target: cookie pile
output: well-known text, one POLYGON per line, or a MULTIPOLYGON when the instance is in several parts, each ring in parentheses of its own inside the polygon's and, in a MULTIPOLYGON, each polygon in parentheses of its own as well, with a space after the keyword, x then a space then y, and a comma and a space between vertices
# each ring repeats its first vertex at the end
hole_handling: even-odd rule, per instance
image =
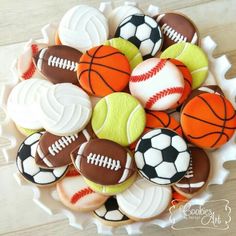
POLYGON ((233 107, 219 87, 214 85, 202 86, 208 74, 208 59, 201 47, 199 33, 193 22, 184 15, 177 13, 166 13, 152 17, 145 15, 138 8, 131 6, 124 6, 114 9, 107 19, 98 9, 85 5, 79 5, 66 12, 59 24, 54 46, 32 42, 27 46, 16 62, 20 81, 12 90, 9 96, 7 106, 8 112, 20 132, 27 136, 18 151, 16 158, 17 169, 25 179, 40 187, 55 185, 61 202, 72 211, 94 212, 94 216, 105 224, 117 226, 136 221, 146 221, 157 217, 168 209, 173 199, 181 201, 192 198, 206 187, 210 171, 210 162, 204 149, 213 150, 222 146, 231 138, 236 128, 236 115, 233 107))

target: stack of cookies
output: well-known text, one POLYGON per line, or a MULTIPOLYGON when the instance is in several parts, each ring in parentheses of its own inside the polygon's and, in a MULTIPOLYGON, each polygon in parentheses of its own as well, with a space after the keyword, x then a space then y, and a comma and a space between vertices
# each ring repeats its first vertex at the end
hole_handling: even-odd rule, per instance
POLYGON ((55 37, 55 45, 40 44, 33 41, 27 45, 17 61, 17 68, 20 81, 12 90, 9 96, 7 106, 8 113, 19 131, 26 136, 16 155, 17 169, 26 180, 40 187, 55 185, 61 202, 72 211, 91 212, 106 225, 118 226, 135 221, 145 221, 157 218, 176 202, 187 201, 206 188, 211 168, 206 150, 213 150, 219 148, 229 141, 236 129, 236 114, 232 105, 218 86, 213 85, 203 86, 208 74, 208 59, 201 47, 199 33, 194 23, 187 17, 178 13, 164 13, 153 17, 146 15, 139 9, 133 6, 124 6, 114 9, 107 18, 98 9, 85 5, 78 5, 67 11, 60 22, 55 37))

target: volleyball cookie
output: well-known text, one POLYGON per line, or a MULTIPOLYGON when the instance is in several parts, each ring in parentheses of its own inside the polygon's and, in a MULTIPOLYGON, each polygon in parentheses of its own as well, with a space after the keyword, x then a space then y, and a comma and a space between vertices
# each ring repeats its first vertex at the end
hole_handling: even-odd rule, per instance
POLYGON ((167 186, 162 186, 154 185, 142 178, 138 178, 135 182, 130 188, 123 192, 117 195, 117 200, 118 204, 122 211, 129 217, 134 220, 139 221, 143 221, 151 219, 156 217, 166 210, 171 202, 172 192, 171 187, 167 186))
POLYGON ((202 149, 195 147, 189 147, 191 155, 190 165, 188 170, 185 176, 179 182, 174 184, 173 188, 182 195, 188 198, 190 198, 194 195, 198 193, 206 186, 210 172, 210 162, 208 157, 205 151, 202 149))
POLYGON ((204 93, 194 97, 184 107, 181 113, 181 125, 186 138, 193 144, 199 147, 208 149, 221 147, 224 144, 232 137, 235 131, 236 127, 236 113, 232 105, 226 98, 221 95, 208 93, 204 93))
POLYGON ((89 96, 81 89, 79 87, 69 83, 61 83, 52 86, 43 92, 40 97, 37 108, 38 112, 38 117, 44 129, 51 133, 55 135, 62 136, 72 135, 84 129, 88 123, 90 119, 92 112, 92 107, 89 96))
POLYGON ((59 25, 58 32, 61 41, 63 45, 70 46, 77 49, 83 53, 84 53, 91 48, 100 45, 106 41, 108 37, 108 24, 107 20, 103 14, 97 9, 86 5, 77 5, 66 12, 61 21, 59 25))
POLYGON ((176 43, 181 42, 188 42, 194 44, 198 44, 200 39, 199 38, 199 33, 194 23, 186 16, 182 14, 173 12, 171 13, 167 13, 161 14, 156 17, 156 20, 160 26, 163 33, 164 39, 162 50, 164 50, 170 46, 176 43))
POLYGON ((116 49, 118 50, 126 56, 129 62, 130 66, 132 70, 140 63, 143 61, 142 55, 136 46, 127 40, 120 38, 113 38, 109 40, 108 40, 103 44, 111 46, 116 49))
POLYGON ((61 201, 65 206, 74 211, 80 211, 85 212, 92 211, 97 209, 105 203, 108 198, 107 196, 97 193, 90 189, 83 179, 83 178, 78 172, 76 176, 74 171, 70 172, 72 173, 71 175, 69 170, 66 175, 62 180, 58 182, 56 186, 57 190, 57 192, 61 201))
POLYGON ((16 164, 19 171, 24 178, 28 181, 39 186, 44 186, 53 185, 65 175, 68 169, 68 166, 61 167, 52 169, 46 169, 38 167, 36 163, 35 162, 35 158, 37 146, 40 138, 43 134, 43 132, 38 132, 40 133, 35 133, 25 139, 25 140, 20 146, 17 155, 16 160, 16 164))
POLYGON ((11 91, 7 103, 7 110, 8 114, 11 118, 16 124, 17 126, 26 128, 27 129, 42 129, 43 127, 41 122, 39 121, 38 116, 35 115, 37 110, 36 106, 37 104, 37 98, 40 97, 43 92, 53 85, 50 82, 42 79, 30 78, 32 79, 22 81, 15 86, 11 91))
POLYGON ((163 38, 161 30, 157 23, 154 19, 149 16, 141 14, 135 14, 130 16, 129 16, 122 21, 117 29, 116 34, 115 32, 115 37, 120 37, 129 41, 135 45, 140 51, 142 55, 145 60, 156 55, 157 52, 160 51, 163 42, 163 38))
POLYGON ((181 97, 183 93, 184 89, 184 81, 183 76, 179 69, 175 65, 169 61, 164 59, 155 58, 151 58, 142 62, 133 70, 130 78, 129 87, 131 94, 139 100, 147 110, 165 110, 173 106, 181 97))
POLYGON ((183 138, 173 131, 165 128, 159 128, 148 132, 140 139, 136 146, 134 155, 136 164, 139 172, 143 177, 153 183, 161 185, 166 185, 175 183, 179 181, 186 173, 188 169, 190 161, 190 153, 188 149, 187 145, 183 138))
POLYGON ((55 84, 60 83, 69 83, 78 84, 77 75, 76 73, 79 61, 80 58, 82 54, 77 50, 71 47, 70 47, 63 45, 55 45, 45 48, 41 49, 35 56, 34 54, 34 62, 38 70, 44 77, 50 81, 55 84))
POLYGON ((133 97, 129 94, 125 93, 114 93, 105 97, 98 102, 94 108, 92 118, 92 127, 97 137, 110 140, 118 143, 123 146, 127 146, 134 142, 142 133, 145 127, 146 117, 145 112, 143 108, 139 102, 133 97))
POLYGON ((185 64, 188 68, 191 73, 193 81, 192 85, 192 89, 194 89, 200 86, 204 82, 207 77, 208 73, 208 59, 206 55, 203 50, 199 47, 195 45, 190 43, 180 42, 169 47, 162 53, 160 57, 163 58, 173 58, 178 60, 185 64))
POLYGON ((130 75, 130 67, 128 59, 118 50, 110 46, 100 45, 102 46, 95 47, 87 51, 80 59, 80 60, 77 72, 77 76, 81 87, 89 93, 96 96, 102 97, 114 92, 122 91, 127 85, 129 81, 130 75))
POLYGON ((114 142, 108 140, 102 139, 94 139, 84 143, 74 150, 71 154, 74 161, 75 166, 82 175, 86 178, 95 183, 103 185, 114 185, 122 183, 128 179, 136 172, 136 168, 134 159, 126 149, 120 145, 114 142), (109 178, 106 177, 109 176, 109 178))
POLYGON ((125 214, 122 213, 118 204, 115 196, 112 196, 106 201, 104 205, 94 211, 94 216, 101 222, 106 225, 116 227, 132 223, 132 220, 128 218, 125 214))

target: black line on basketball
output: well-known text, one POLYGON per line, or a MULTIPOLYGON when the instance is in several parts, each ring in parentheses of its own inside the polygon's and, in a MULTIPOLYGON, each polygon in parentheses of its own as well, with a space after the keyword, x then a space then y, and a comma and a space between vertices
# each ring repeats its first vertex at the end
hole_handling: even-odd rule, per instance
MULTIPOLYGON (((192 139, 199 139, 204 138, 211 135, 216 134, 221 134, 221 132, 219 132, 215 131, 217 132, 212 132, 199 136, 188 135, 188 137, 190 137, 192 139)), ((225 135, 227 139, 228 140, 229 140, 229 136, 227 134, 223 133, 222 136, 225 135)))
POLYGON ((146 111, 147 113, 148 114, 152 116, 158 120, 159 120, 159 121, 164 127, 168 127, 170 123, 170 119, 171 120, 169 115, 167 113, 168 118, 168 122, 166 126, 165 123, 157 116, 151 112, 150 111, 146 111))
MULTIPOLYGON (((114 55, 119 54, 119 55, 123 55, 124 57, 124 54, 120 52, 112 52, 114 53, 110 53, 106 55, 93 57, 96 59, 100 59, 114 55)), ((93 55, 89 54, 88 50, 86 53, 89 57, 91 57, 92 59, 93 55)), ((101 46, 100 47, 101 49, 101 46)))

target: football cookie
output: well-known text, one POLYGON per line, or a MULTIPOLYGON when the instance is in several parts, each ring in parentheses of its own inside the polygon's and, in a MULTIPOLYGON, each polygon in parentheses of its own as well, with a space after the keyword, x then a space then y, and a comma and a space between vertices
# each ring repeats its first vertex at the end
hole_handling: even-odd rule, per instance
POLYGON ((72 160, 71 161, 70 153, 77 147, 83 143, 88 141, 93 137, 93 133, 92 129, 90 125, 89 124, 86 128, 79 132, 68 136, 57 136, 52 134, 48 132, 45 132, 41 138, 40 138, 38 147, 37 148, 37 153, 35 159, 36 164, 37 164, 42 167, 47 168, 59 167, 71 164, 72 160))
POLYGON ((163 42, 163 38, 161 30, 157 23, 154 19, 149 16, 141 14, 136 14, 129 16, 122 21, 116 31, 115 36, 116 37, 120 37, 129 41, 135 45, 140 51, 144 59, 145 60, 156 55, 157 52, 160 51, 163 42))
POLYGON ((111 196, 105 203, 105 204, 96 210, 94 212, 94 216, 100 221, 104 224, 110 226, 116 227, 132 223, 132 220, 122 213, 120 209, 115 196, 111 196))
POLYGON ((175 183, 182 179, 186 173, 188 169, 190 161, 190 153, 188 149, 187 145, 183 138, 173 131, 169 129, 163 128, 159 128, 148 132, 140 139, 136 146, 134 155, 136 164, 139 172, 143 177, 153 183, 161 185, 167 185, 175 183))
POLYGON ((44 77, 50 81, 55 84, 60 83, 67 83, 78 84, 77 75, 76 73, 80 57, 81 57, 82 53, 75 49, 64 45, 56 45, 41 49, 34 57, 34 62, 38 70, 44 77))
POLYGON ((92 107, 90 99, 88 95, 81 89, 79 87, 69 83, 61 83, 52 86, 43 92, 41 95, 37 105, 38 114, 38 118, 44 129, 51 133, 55 135, 62 136, 72 135, 84 129, 90 119, 92 112, 92 107))
POLYGON ((210 162, 208 157, 205 151, 202 149, 195 147, 189 147, 191 155, 190 165, 188 170, 185 176, 179 182, 174 184, 173 188, 182 195, 188 198, 190 198, 194 195, 198 193, 205 187, 208 180, 209 175, 210 171, 210 162))
POLYGON ((80 84, 82 88, 92 95, 102 97, 114 92, 122 91, 127 85, 129 81, 131 69, 127 58, 118 50, 110 46, 100 45, 102 46, 95 47, 87 51, 80 59, 77 74, 78 79, 80 84))
POLYGON ((8 114, 11 118, 16 124, 16 125, 27 129, 31 129, 35 130, 43 128, 42 123, 39 121, 38 116, 35 115, 37 110, 36 106, 37 104, 37 98, 41 96, 43 92, 53 85, 50 82, 42 79, 30 78, 32 79, 22 81, 15 86, 11 91, 8 98, 7 105, 7 110, 8 114))
POLYGON ((108 37, 108 24, 107 20, 103 14, 97 9, 86 5, 77 5, 66 12, 59 24, 58 32, 60 40, 64 46, 65 45, 70 46, 77 49, 83 53, 85 52, 93 47, 100 45, 106 41, 108 37))
POLYGON ((125 148, 114 142, 108 140, 102 139, 94 139, 84 143, 74 150, 71 154, 74 161, 75 166, 82 175, 89 180, 98 184, 105 185, 114 185, 119 184, 127 180, 131 176, 135 173, 136 169, 134 158, 130 154, 125 148), (106 177, 109 176, 109 178, 106 177))
POLYGON ((184 89, 184 81, 183 76, 179 69, 172 63, 170 61, 157 58, 152 58, 142 62, 133 70, 130 78, 129 87, 131 94, 139 100, 147 110, 165 110, 172 107, 181 97, 183 93, 184 89))
POLYGON ((127 146, 136 141, 143 131, 145 126, 146 118, 145 112, 143 108, 139 102, 133 97, 129 94, 125 93, 112 93, 99 101, 94 108, 92 118, 92 128, 96 135, 100 138, 107 139, 118 143, 123 146, 127 146))
POLYGON ((56 184, 57 192, 62 203, 67 207, 72 210, 77 211, 81 211, 86 212, 95 210, 105 203, 108 197, 104 195, 97 193, 90 189, 83 179, 83 178, 78 172, 75 176, 75 172, 72 168, 72 171, 70 175, 70 169, 64 178, 56 184))
POLYGON ((199 33, 194 23, 186 16, 182 14, 173 12, 171 13, 167 13, 161 14, 156 17, 156 20, 161 28, 163 34, 164 40, 162 48, 162 50, 164 50, 170 46, 176 43, 181 42, 188 42, 194 44, 198 44, 200 39, 199 37, 199 33))
POLYGON ((184 107, 181 113, 181 125, 186 138, 190 142, 198 147, 210 149, 214 148, 218 148, 225 144, 233 135, 235 131, 236 127, 236 113, 231 103, 224 96, 216 94, 204 93, 194 97, 184 107))
POLYGON ((61 167, 52 169, 45 169, 37 166, 35 162, 35 157, 38 143, 40 138, 43 134, 43 132, 38 132, 40 133, 35 133, 28 137, 24 141, 19 148, 16 159, 16 164, 19 171, 24 178, 28 181, 39 186, 46 186, 54 184, 63 177, 66 173, 68 169, 68 166, 61 167))
POLYGON ((172 192, 171 187, 167 186, 162 186, 154 185, 142 178, 138 178, 132 186, 123 192, 117 195, 117 201, 120 208, 127 216, 134 220, 139 221, 143 221, 151 219, 156 217, 166 210, 171 202, 172 192))

